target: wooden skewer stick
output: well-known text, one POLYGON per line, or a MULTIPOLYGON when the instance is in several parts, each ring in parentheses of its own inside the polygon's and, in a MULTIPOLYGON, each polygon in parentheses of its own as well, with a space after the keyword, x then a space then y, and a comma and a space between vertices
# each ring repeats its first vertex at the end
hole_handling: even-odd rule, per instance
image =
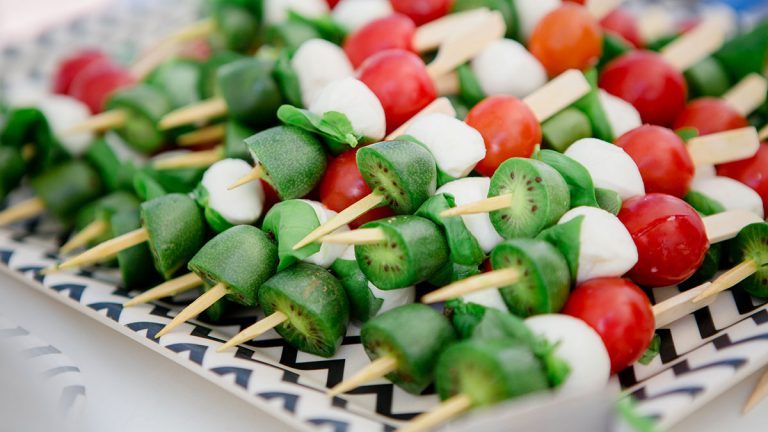
POLYGON ((21 153, 22 159, 26 162, 32 159, 35 155, 37 151, 36 148, 35 144, 31 143, 27 143, 23 145, 21 149, 21 153))
POLYGON ((585 6, 590 14, 596 21, 600 21, 614 10, 621 4, 622 0, 588 0, 585 6))
POLYGON ((724 273, 718 277, 711 283, 710 287, 693 299, 693 303, 698 303, 732 287, 755 273, 758 269, 758 264, 754 261, 750 259, 739 264, 724 273))
POLYGON ((441 97, 436 99, 425 107, 402 125, 385 137, 385 140, 392 140, 404 134, 405 132, 416 119, 427 114, 440 113, 455 117, 456 113, 450 101, 446 97, 441 97))
POLYGON ((444 401, 439 405, 433 409, 416 417, 410 422, 402 428, 396 432, 425 432, 450 420, 468 411, 474 405, 468 395, 458 394, 444 401))
POLYGON ((449 217, 482 213, 486 213, 502 209, 511 206, 513 203, 513 196, 510 194, 506 194, 488 198, 475 202, 459 206, 444 210, 440 214, 441 217, 449 217))
POLYGON ((386 236, 381 228, 362 228, 350 231, 345 231, 340 233, 330 234, 322 238, 323 243, 356 245, 373 244, 380 243, 386 240, 386 236))
POLYGON ((643 8, 642 12, 638 18, 637 23, 638 29, 642 40, 649 42, 655 41, 665 36, 670 35, 675 31, 675 24, 673 19, 666 8, 659 4, 653 4, 643 8))
POLYGON ((758 134, 760 141, 768 139, 768 125, 767 125, 763 127, 762 127, 759 132, 758 134))
POLYGON ((184 292, 202 285, 203 281, 196 273, 192 272, 165 282, 135 297, 124 303, 123 307, 129 307, 145 303, 162 298, 172 296, 184 292))
POLYGON ((354 220, 358 217, 377 206, 384 201, 384 196, 373 192, 345 209, 321 225, 311 232, 304 238, 294 245, 292 249, 297 250, 309 244, 318 240, 334 231, 340 227, 354 220))
POLYGON ((746 414, 749 412, 760 402, 768 395, 768 369, 763 375, 762 375, 749 398, 743 409, 742 413, 746 414))
POLYGON ((728 91, 722 98, 727 103, 743 116, 749 115, 764 103, 768 89, 768 80, 756 73, 752 73, 743 79, 728 91))
POLYGON ((177 109, 165 115, 160 121, 158 125, 160 130, 166 130, 200 121, 206 120, 223 116, 228 112, 228 108, 224 99, 220 98, 213 98, 198 103, 177 109))
POLYGON ((439 47, 442 42, 456 34, 459 34, 474 28, 489 18, 491 11, 484 7, 451 14, 422 25, 417 28, 412 40, 412 46, 415 51, 421 53, 433 50, 439 47))
POLYGON ((226 287, 223 283, 219 283, 203 294, 185 308, 162 329, 156 334, 155 338, 159 338, 168 333, 185 322, 197 316, 229 293, 226 287))
POLYGON ((118 128, 124 125, 128 117, 127 111, 120 109, 113 109, 93 116, 82 122, 71 127, 62 133, 66 135, 72 135, 85 132, 100 132, 105 130, 118 128))
POLYGON ((254 324, 243 330, 217 349, 218 353, 232 347, 253 339, 261 335, 271 329, 288 320, 288 317, 283 313, 279 311, 275 311, 270 315, 258 321, 254 324))
POLYGON ((207 167, 223 159, 223 146, 218 146, 209 150, 191 152, 184 154, 154 161, 152 166, 157 170, 166 170, 192 168, 202 168, 207 167))
POLYGON ((751 212, 744 210, 732 210, 705 217, 703 219, 708 239, 710 243, 716 243, 734 238, 738 233, 742 229, 749 224, 763 222, 762 218, 751 212))
POLYGON ((519 280, 520 274, 518 270, 513 268, 507 268, 480 274, 466 278, 450 284, 426 294, 422 298, 422 302, 427 304, 439 302, 464 296, 475 292, 507 285, 517 282, 519 280))
POLYGON ((709 56, 714 52, 721 47, 725 39, 725 33, 720 23, 713 20, 705 20, 694 28, 665 47, 661 51, 661 55, 667 62, 678 70, 683 71, 689 68, 701 60, 709 56))
POLYGON ((161 40, 158 45, 171 44, 176 44, 202 38, 208 36, 216 30, 216 24, 213 18, 206 18, 190 24, 170 35, 169 35, 161 40))
POLYGON ((383 377, 390 373, 394 372, 397 368, 397 360, 394 356, 386 355, 388 356, 379 357, 347 380, 343 381, 327 391, 328 397, 333 397, 349 391, 375 380, 383 377))
POLYGON ((687 144, 688 151, 693 161, 696 166, 719 164, 750 158, 756 154, 760 146, 760 140, 757 132, 754 127, 746 127, 744 128, 736 129, 697 137, 690 139, 687 144))
POLYGON ((226 128, 226 124, 214 124, 191 132, 180 135, 177 141, 178 145, 182 147, 193 146, 208 143, 220 141, 225 138, 226 128))
POLYGON ((243 185, 260 179, 264 177, 265 171, 262 165, 258 164, 247 174, 239 179, 233 184, 228 187, 228 190, 232 190, 243 185))
POLYGON ((89 242, 107 232, 109 225, 104 219, 96 219, 69 239, 65 244, 61 246, 59 252, 61 255, 65 255, 78 248, 86 246, 89 242))
POLYGON ((541 123, 591 91, 591 86, 582 73, 577 70, 571 69, 564 72, 522 100, 528 106, 539 121, 541 123))
POLYGON ((460 91, 460 84, 457 72, 453 71, 439 77, 434 80, 434 84, 438 95, 449 96, 454 95, 458 95, 460 91))
POLYGON ((0 227, 31 218, 42 214, 45 210, 45 206, 43 202, 40 198, 35 197, 21 202, 10 207, 0 212, 0 227))
POLYGON ((705 283, 686 291, 679 293, 668 299, 658 303, 652 307, 655 320, 655 328, 663 327, 677 320, 711 304, 717 299, 714 296, 707 301, 698 303, 694 303, 693 299, 708 289, 712 285, 709 281, 705 283))
POLYGON ((84 266, 103 261, 108 258, 121 251, 149 240, 148 231, 144 228, 140 228, 104 242, 74 257, 59 264, 56 268, 59 270, 84 266))

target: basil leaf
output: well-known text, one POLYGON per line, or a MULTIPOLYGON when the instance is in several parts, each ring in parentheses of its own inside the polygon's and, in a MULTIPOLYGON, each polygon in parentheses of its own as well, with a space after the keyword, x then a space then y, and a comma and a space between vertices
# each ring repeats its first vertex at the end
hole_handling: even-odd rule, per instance
POLYGON ((608 189, 602 188, 596 188, 595 193, 599 207, 617 216, 620 211, 623 203, 620 195, 616 191, 608 189))
POLYGON ((298 75, 292 67, 290 60, 290 55, 288 51, 282 51, 275 63, 273 72, 273 76, 284 99, 290 104, 296 106, 302 106, 303 104, 299 80, 298 75))
POLYGON ((581 226, 584 216, 582 215, 563 223, 558 224, 548 228, 541 232, 536 238, 546 241, 555 246, 562 254, 568 263, 571 276, 574 281, 578 274, 580 247, 580 238, 581 226))
POLYGON ((574 103, 573 107, 577 108, 586 114, 590 120, 594 137, 598 138, 605 141, 612 142, 615 138, 605 110, 600 101, 599 92, 597 85, 598 77, 597 70, 593 68, 586 71, 584 74, 591 87, 591 91, 574 103))
POLYGON ((459 82, 459 94, 463 102, 464 102, 470 107, 475 105, 485 98, 485 95, 476 76, 471 69, 468 64, 463 64, 457 68, 457 74, 459 82))
POLYGON ((448 242, 450 254, 450 260, 455 263, 471 266, 476 266, 483 262, 485 257, 484 253, 477 240, 466 227, 462 218, 458 217, 444 218, 439 215, 443 211, 455 207, 455 202, 452 195, 442 193, 431 197, 420 206, 414 215, 423 217, 430 220, 439 226, 444 233, 448 242))
POLYGON ((654 336, 648 348, 638 361, 643 365, 647 365, 651 363, 655 357, 659 354, 661 341, 659 335, 654 335, 654 336))
POLYGON ((289 20, 291 20, 303 23, 313 28, 322 38, 331 42, 337 45, 341 45, 347 34, 346 30, 334 21, 331 16, 327 14, 317 17, 310 18, 289 10, 288 15, 289 20))
POLYGON ((293 246, 320 225, 316 214, 312 206, 301 200, 287 200, 279 203, 272 207, 264 219, 262 229, 276 240, 278 247, 278 254, 279 262, 277 270, 278 272, 318 252, 321 246, 317 243, 313 243, 294 251, 293 246))
POLYGON ((294 107, 290 105, 282 105, 278 110, 277 114, 279 119, 285 124, 301 128, 309 132, 321 135, 325 139, 337 144, 341 144, 352 148, 356 147, 362 138, 362 135, 356 133, 353 129, 350 120, 343 114, 338 112, 332 111, 327 112, 320 116, 307 110, 294 107))
POLYGON ((563 154, 553 150, 539 150, 533 157, 555 169, 565 180, 569 188, 571 207, 587 206, 594 207, 598 207, 594 184, 588 171, 577 161, 563 154))

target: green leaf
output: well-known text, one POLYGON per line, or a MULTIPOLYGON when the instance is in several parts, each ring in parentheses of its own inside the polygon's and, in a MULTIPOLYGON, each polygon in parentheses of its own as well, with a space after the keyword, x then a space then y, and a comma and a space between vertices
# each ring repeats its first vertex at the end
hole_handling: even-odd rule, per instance
POLYGON ((654 335, 650 345, 648 348, 638 361, 642 364, 646 365, 650 364, 657 355, 659 355, 661 341, 659 335, 654 335))
POLYGON ((621 37, 614 35, 609 32, 605 32, 603 38, 603 54, 598 64, 598 69, 602 70, 610 61, 632 50, 634 48, 621 37))
POLYGON ((594 207, 598 207, 593 181, 587 169, 575 160, 557 151, 544 149, 546 150, 540 150, 532 157, 541 161, 553 168, 563 177, 569 188, 570 198, 572 207, 586 206, 594 207))
POLYGON ((477 266, 484 260, 485 255, 477 240, 467 228, 462 219, 458 217, 444 218, 439 215, 443 211, 455 207, 455 202, 453 196, 448 194, 439 194, 431 197, 420 206, 415 215, 429 219, 440 227, 447 239, 450 252, 450 258, 452 262, 469 266, 477 266))
POLYGON ((745 34, 740 35, 733 38, 727 42, 716 52, 713 55, 731 75, 732 82, 737 82, 751 73, 755 73, 762 74, 765 66, 768 55, 768 21, 764 21, 745 34))
POLYGON ((148 173, 141 171, 137 171, 133 178, 133 183, 134 189, 138 197, 143 201, 149 201, 167 194, 166 190, 153 178, 148 173))
POLYGON ((284 124, 298 127, 312 133, 319 134, 324 138, 334 143, 354 148, 359 144, 363 137, 359 134, 355 132, 348 118, 342 113, 331 111, 327 112, 320 116, 307 110, 294 107, 290 105, 282 105, 277 112, 278 117, 284 124))
POLYGON ((296 106, 302 106, 303 104, 299 80, 298 75, 292 67, 290 60, 291 55, 288 51, 283 50, 275 63, 273 72, 273 76, 284 99, 290 104, 296 106))
POLYGON ((616 191, 608 189, 602 188, 596 188, 595 193, 599 207, 617 216, 620 211, 623 203, 620 195, 616 191))
POLYGON ((334 21, 330 15, 322 15, 318 17, 307 17, 290 10, 288 13, 289 20, 291 20, 305 24, 313 28, 322 38, 331 42, 337 45, 341 45, 346 36, 346 30, 334 21))
POLYGON ((465 103, 471 108, 485 98, 485 95, 476 76, 471 69, 468 64, 463 64, 457 68, 457 72, 459 83, 459 95, 464 103, 465 103))
POLYGON ((702 193, 691 190, 684 196, 684 200, 698 212, 704 216, 709 216, 715 214, 724 212, 726 209, 721 203, 702 193))
POLYGON ((612 142, 615 138, 605 110, 600 101, 597 84, 598 78, 597 70, 593 68, 584 73, 591 86, 591 91, 574 103, 573 107, 577 108, 586 114, 590 120, 594 137, 598 138, 605 141, 612 142))
POLYGON ((365 322, 374 317, 380 309, 383 304, 384 300, 374 296, 368 285, 368 280, 362 272, 355 259, 351 260, 337 259, 331 267, 332 271, 343 286, 349 300, 351 317, 356 320, 361 322, 365 322))
POLYGON ((617 412, 619 416, 630 429, 636 432, 656 432, 657 430, 653 419, 645 416, 637 412, 635 401, 630 395, 619 400, 616 407, 617 412))
POLYGON ((580 241, 581 225, 585 217, 582 215, 563 223, 555 225, 546 229, 539 234, 537 238, 548 242, 556 247, 563 255, 568 263, 571 276, 575 281, 576 276, 577 278, 579 263, 580 241))
POLYGON ((313 243, 294 251, 293 246, 320 225, 318 218, 312 206, 301 200, 295 199, 281 202, 271 208, 264 218, 262 229, 277 241, 279 262, 277 271, 281 271, 302 260, 318 252, 321 247, 319 243, 313 243))
POLYGON ((676 130, 675 133, 682 139, 687 142, 689 140, 698 136, 699 135, 697 129, 693 127, 684 127, 686 128, 681 128, 676 130))

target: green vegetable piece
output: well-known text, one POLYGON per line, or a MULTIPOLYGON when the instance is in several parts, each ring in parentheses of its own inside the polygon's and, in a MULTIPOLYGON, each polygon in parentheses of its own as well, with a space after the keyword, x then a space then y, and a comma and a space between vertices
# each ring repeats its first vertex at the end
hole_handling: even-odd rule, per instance
POLYGON ((124 124, 114 130, 127 144, 139 151, 147 153, 153 152, 159 149, 165 144, 167 136, 164 131, 159 130, 157 126, 161 118, 166 114, 171 111, 173 107, 169 98, 163 91, 146 84, 138 84, 138 85, 122 89, 112 94, 107 101, 105 110, 114 110, 118 109, 126 111, 128 115, 124 124))
POLYGON ((374 193, 383 195, 385 199, 382 204, 390 207, 397 214, 410 214, 414 212, 435 192, 437 179, 436 163, 430 152, 421 146, 407 141, 397 140, 378 143, 361 148, 356 155, 357 164, 363 178, 374 193))
POLYGON ((430 220, 440 228, 447 240, 451 261, 458 264, 477 267, 484 260, 485 255, 477 240, 467 228, 462 219, 454 217, 444 218, 439 215, 443 211, 455 207, 455 202, 453 196, 448 194, 439 194, 429 198, 414 214, 430 220))
POLYGON ((231 51, 219 51, 221 52, 216 52, 205 62, 201 65, 201 73, 199 93, 202 99, 208 99, 218 95, 217 82, 216 78, 219 68, 222 66, 240 59, 246 58, 242 55, 231 51))
POLYGON ((644 365, 648 365, 652 362, 655 357, 659 355, 661 341, 659 335, 654 335, 654 336, 649 347, 638 361, 639 362, 644 365))
POLYGON ((709 57, 700 61, 691 67, 684 71, 684 76, 687 82, 689 91, 689 99, 708 96, 713 97, 719 97, 729 90, 732 84, 726 70, 722 67, 718 61, 711 57, 709 57))
POLYGON ((330 146, 333 148, 347 149, 356 147, 363 139, 362 135, 354 131, 351 123, 346 115, 342 113, 334 111, 330 111, 325 113, 321 116, 304 109, 297 108, 290 105, 283 105, 277 110, 277 115, 281 122, 288 126, 294 126, 309 132, 320 135, 326 140, 333 142, 330 146))
POLYGON ((288 11, 289 20, 302 23, 313 28, 320 37, 337 45, 341 45, 347 34, 346 30, 334 20, 330 14, 326 14, 316 17, 307 17, 293 11, 288 11))
POLYGON ((476 76, 467 63, 457 68, 457 74, 459 82, 459 95, 462 101, 471 107, 475 105, 485 98, 486 96, 476 76))
POLYGON ((212 37, 213 46, 237 52, 247 53, 257 45, 259 38, 260 26, 258 16, 248 9, 232 4, 223 4, 214 8, 213 16, 217 32, 212 37))
POLYGON ((703 193, 691 190, 684 196, 684 200, 703 216, 708 216, 726 211, 726 208, 721 203, 714 199, 703 193))
POLYGON ((599 98, 598 77, 597 70, 593 68, 584 72, 585 77, 591 85, 591 91, 585 95, 573 104, 574 107, 580 110, 587 115, 591 124, 592 133, 594 137, 610 142, 614 140, 614 136, 613 131, 604 108, 599 98))
POLYGON ((17 148, 6 146, 0 146, 0 203, 7 197, 7 195, 19 186, 25 174, 25 163, 20 152, 17 148))
POLYGON ((222 283, 227 287, 228 294, 227 299, 246 306, 254 306, 258 303, 257 292, 264 282, 275 274, 277 266, 277 247, 261 229, 247 225, 239 225, 226 230, 209 241, 194 255, 188 264, 188 268, 199 276, 210 286, 222 283))
POLYGON ((748 225, 741 230, 736 237, 727 244, 728 253, 730 262, 734 264, 739 264, 749 260, 755 263, 757 267, 757 271, 753 274, 740 282, 736 287, 744 290, 751 295, 758 298, 768 298, 768 224, 763 222, 748 225))
POLYGON ((375 296, 369 287, 369 281, 362 272, 356 260, 347 260, 339 258, 331 265, 331 269, 342 285, 349 301, 351 318, 360 322, 366 322, 375 316, 382 307, 384 300, 375 296))
POLYGON ((64 224, 69 224, 73 222, 77 212, 87 204, 100 196, 103 190, 101 181, 96 171, 83 161, 71 160, 60 164, 32 179, 30 183, 36 194, 43 202, 47 211, 64 224))
POLYGON ((166 280, 172 278, 177 271, 184 267, 187 263, 202 246, 205 238, 205 228, 200 210, 192 198, 182 194, 172 193, 143 203, 140 209, 142 224, 148 233, 149 239, 148 243, 153 257, 155 267, 166 280))
POLYGON ((479 265, 471 265, 469 266, 455 263, 455 262, 448 261, 434 274, 426 281, 431 285, 436 286, 444 286, 456 281, 461 280, 480 273, 479 265))
MULTIPOLYGON (((168 193, 189 193, 193 191, 200 182, 207 167, 203 168, 190 168, 166 170, 156 170, 149 164, 142 168, 140 172, 151 178, 155 183, 168 193)), ((136 193, 140 196, 142 194, 136 193)))
POLYGON ((281 271, 302 260, 318 252, 321 247, 319 243, 311 243, 297 250, 292 249, 295 244, 320 225, 317 215, 311 205, 304 201, 295 199, 280 202, 271 208, 264 218, 262 229, 277 241, 279 262, 278 271, 281 271))
POLYGON ((133 187, 132 182, 136 169, 132 163, 128 162, 123 163, 105 138, 97 138, 87 150, 84 157, 98 172, 107 190, 112 192, 118 190, 131 191, 133 187))
POLYGON ((448 98, 456 113, 456 118, 463 121, 466 117, 471 107, 468 106, 463 100, 463 99, 456 95, 449 95, 448 98))
POLYGON ((555 246, 562 254, 568 263, 570 273, 574 282, 578 273, 579 263, 580 240, 581 226, 585 217, 583 215, 572 219, 564 223, 560 223, 546 229, 537 236, 537 239, 543 240, 555 246))
MULTIPOLYGON (((144 289, 155 285, 161 280, 161 276, 157 272, 154 267, 153 260, 148 244, 144 242, 118 252, 117 256, 117 260, 120 271, 123 286, 127 289, 144 289)), ((110 218, 109 222, 112 238, 117 237, 135 230, 141 227, 140 218, 138 209, 114 213, 110 218)))
POLYGON ((368 357, 372 360, 387 356, 395 358, 397 366, 395 371, 387 375, 387 378, 407 392, 419 395, 434 379, 435 367, 441 352, 455 341, 455 332, 447 319, 429 306, 416 303, 395 308, 376 317, 364 324, 361 330, 361 341, 368 357))
POLYGON ((203 73, 201 62, 189 59, 174 59, 163 63, 154 70, 146 79, 146 83, 163 91, 167 96, 173 109, 190 105, 202 100, 200 92, 203 73))
POLYGON ((741 80, 751 73, 763 74, 764 68, 768 58, 768 21, 764 21, 756 26, 748 32, 734 37, 725 43, 713 56, 729 74, 732 82, 737 82, 741 80))
POLYGON ((506 26, 506 37, 519 40, 522 39, 519 17, 514 2, 509 0, 456 0, 453 4, 453 11, 456 12, 464 11, 478 8, 485 7, 491 10, 499 11, 503 16, 506 26))
POLYGON ((282 103, 280 92, 272 76, 272 63, 258 58, 244 58, 227 64, 220 67, 217 73, 217 82, 218 88, 228 107, 228 113, 230 117, 251 127, 258 129, 270 126, 276 122, 276 111, 282 103))
POLYGON ((312 191, 322 178, 327 165, 327 159, 321 143, 309 133, 298 128, 285 126, 277 126, 258 133, 246 139, 245 143, 254 161, 260 164, 265 172, 264 180, 268 182, 275 190, 281 200, 288 200, 302 197, 312 191))
POLYGON ((542 130, 543 142, 548 146, 560 152, 564 152, 574 142, 582 138, 592 137, 592 127, 589 119, 586 114, 575 108, 566 108, 549 119, 542 124, 542 130))
POLYGON ((278 273, 264 283, 258 293, 259 302, 267 316, 279 310, 289 318, 274 329, 289 343, 302 351, 325 357, 334 355, 345 334, 349 319, 349 306, 344 290, 339 281, 323 268, 309 263, 299 263, 278 273))
POLYGON ((662 50, 663 48, 679 38, 681 34, 672 34, 670 35, 666 35, 659 38, 653 41, 646 41, 646 49, 657 52, 662 50))
POLYGON ((282 50, 274 66, 273 76, 280 90, 283 99, 289 104, 295 106, 302 106, 303 104, 300 83, 298 75, 291 65, 291 56, 288 51, 282 50))
POLYGON ((191 195, 195 200, 200 208, 203 209, 203 215, 208 226, 216 233, 221 233, 235 226, 227 220, 217 211, 209 205, 209 199, 210 195, 207 189, 201 183, 194 190, 191 195))
POLYGON ((697 137, 699 134, 697 128, 691 127, 681 128, 676 130, 675 133, 682 139, 686 142, 693 138, 697 137))
POLYGON ((33 144, 31 158, 25 161, 27 174, 36 175, 47 170, 62 160, 69 158, 69 154, 54 136, 45 117, 41 111, 35 108, 18 108, 10 112, 7 116, 4 128, 0 128, 0 142, 4 146, 16 148, 23 156, 25 145, 33 144))
POLYGON ((147 201, 164 196, 168 193, 154 178, 147 173, 139 171, 135 173, 133 179, 133 186, 137 196, 143 201, 147 201))
POLYGON ((384 233, 386 240, 379 243, 355 246, 356 259, 366 277, 377 287, 383 290, 396 289, 415 285, 426 280, 448 262, 448 247, 439 227, 429 220, 418 216, 398 216, 367 223, 361 228, 380 228, 384 233))
POLYGON ((563 177, 568 186, 570 194, 570 206, 574 208, 581 206, 585 206, 598 207, 597 197, 596 199, 594 184, 588 171, 577 161, 561 153, 551 150, 541 150, 534 154, 533 158, 541 161, 553 168, 563 177))
MULTIPOLYGON (((79 231, 94 221, 99 220, 108 223, 114 214, 124 212, 138 213, 140 202, 133 193, 122 191, 117 191, 96 200, 90 203, 79 212, 75 221, 75 229, 79 231)), ((112 238, 109 231, 89 242, 89 245, 94 245, 112 238)))
POLYGON ((511 313, 521 317, 526 317, 538 314, 559 312, 564 305, 570 291, 571 276, 567 261, 554 245, 542 240, 528 239, 505 240, 496 246, 491 253, 492 268, 497 269, 513 268, 518 270, 520 276, 517 282, 499 288, 500 293, 511 313))
POLYGON ((258 132, 236 121, 227 121, 225 129, 224 154, 226 158, 233 158, 245 160, 249 160, 250 156, 244 140, 258 132))
POLYGON ((609 32, 604 32, 603 36, 602 55, 597 66, 599 70, 602 70, 609 62, 634 49, 627 41, 620 37, 609 32))
POLYGON ((608 189, 600 188, 596 188, 595 193, 598 204, 600 208, 609 212, 617 216, 621 209, 623 203, 620 195, 616 191, 608 189))
POLYGON ((311 39, 321 38, 320 34, 313 26, 306 23, 295 20, 287 20, 277 24, 273 25, 267 28, 264 34, 264 42, 269 45, 281 50, 287 50, 291 52, 296 50, 305 42, 311 39))

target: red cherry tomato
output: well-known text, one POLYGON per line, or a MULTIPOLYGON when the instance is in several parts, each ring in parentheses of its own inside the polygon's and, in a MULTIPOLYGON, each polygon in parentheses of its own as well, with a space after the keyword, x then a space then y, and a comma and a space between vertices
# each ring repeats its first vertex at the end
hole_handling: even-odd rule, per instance
POLYGON ((486 149, 486 157, 478 163, 475 169, 485 176, 491 177, 500 164, 512 157, 531 157, 536 145, 540 144, 542 136, 541 128, 537 119, 528 107, 520 100, 512 96, 497 95, 489 97, 477 104, 468 114, 465 121, 470 126, 478 130, 483 137, 486 149))
POLYGON ((644 46, 640 32, 636 20, 632 14, 621 8, 617 8, 604 17, 600 22, 601 27, 605 31, 619 36, 636 48, 640 48, 644 46))
POLYGON ((760 146, 757 153, 752 158, 720 165, 717 168, 718 175, 732 178, 745 184, 754 190, 761 196, 765 213, 768 214, 768 143, 764 142, 760 146))
POLYGON ((409 17, 414 21, 416 25, 421 25, 446 15, 449 13, 453 5, 453 0, 390 0, 391 5, 395 11, 403 14, 409 17))
POLYGON ((638 262, 627 275, 634 281, 642 285, 653 287, 665 286, 678 284, 692 275, 702 263, 709 246, 709 243, 701 217, 693 208, 681 199, 665 194, 654 193, 643 196, 632 198, 624 202, 618 217, 630 233, 638 250, 638 262))
POLYGON ((84 69, 72 82, 70 94, 74 97, 87 105, 93 113, 101 112, 106 101, 111 94, 118 89, 134 85, 136 81, 134 77, 126 70, 111 64, 95 63, 84 69))
POLYGON ((328 4, 329 8, 333 9, 339 2, 341 0, 326 0, 327 4, 328 4))
POLYGON ((530 51, 542 64, 550 76, 555 76, 569 69, 575 69, 584 70, 596 64, 602 53, 602 32, 599 25, 584 7, 568 3, 564 3, 541 19, 531 35, 528 46, 530 51))
POLYGON ((576 3, 577 4, 583 5, 585 4, 585 0, 564 0, 564 2, 576 3))
POLYGON ((573 290, 562 312, 583 320, 599 334, 609 354, 611 361, 611 373, 617 373, 637 361, 648 348, 653 338, 655 323, 652 307, 645 293, 637 286, 628 280, 619 278, 597 278, 582 283, 573 290))
POLYGON ((643 122, 669 127, 684 109, 687 96, 687 84, 682 74, 665 61, 658 54, 647 51, 634 51, 623 55, 609 63, 602 72, 599 82, 599 86, 608 92, 623 99, 631 104, 639 111, 643 122))
MULTIPOLYGON (((330 162, 327 170, 320 184, 320 200, 327 208, 339 212, 371 193, 371 190, 362 177, 356 163, 356 156, 357 148, 343 153, 330 162)), ((349 224, 353 229, 367 222, 391 216, 393 212, 387 207, 380 207, 367 212, 349 224)))
POLYGON ((678 116, 674 124, 675 129, 687 127, 692 127, 697 129, 700 135, 706 135, 749 126, 748 120, 722 99, 717 98, 705 97, 690 102, 678 116))
POLYGON ((262 214, 266 214, 269 209, 280 201, 279 197, 273 187, 267 182, 263 180, 260 180, 264 193, 264 197, 263 210, 262 214))
POLYGON ((636 163, 640 171, 645 187, 646 193, 663 193, 682 198, 688 191, 695 172, 694 164, 682 139, 670 129, 651 125, 644 125, 627 132, 616 140, 615 144, 623 148, 636 163))
POLYGON ((381 103, 385 113, 387 124, 387 130, 391 132, 408 120, 435 99, 437 94, 433 81, 429 75, 423 62, 416 54, 401 50, 387 50, 374 55, 364 62, 358 72, 359 79, 366 84, 378 98, 381 103))
POLYGON ((52 92, 59 94, 69 94, 72 83, 79 73, 92 63, 98 62, 109 63, 110 61, 109 57, 101 51, 89 49, 78 52, 71 56, 64 59, 60 64, 58 69, 54 75, 52 92))
POLYGON ((416 28, 412 20, 405 15, 394 14, 373 21, 348 36, 343 45, 344 50, 355 69, 365 60, 374 54, 389 49, 399 49, 413 52, 412 43, 416 28))

